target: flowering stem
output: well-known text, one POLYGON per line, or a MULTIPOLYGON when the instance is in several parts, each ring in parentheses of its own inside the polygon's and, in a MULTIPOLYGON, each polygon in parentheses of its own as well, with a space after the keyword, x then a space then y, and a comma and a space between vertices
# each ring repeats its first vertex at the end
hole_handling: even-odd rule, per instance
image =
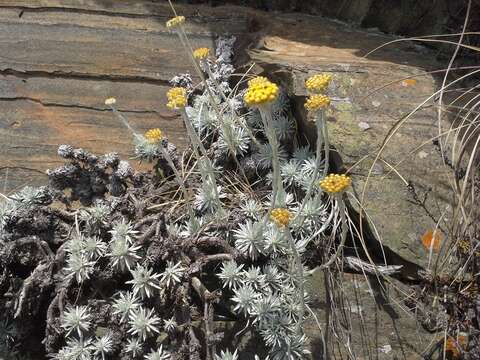
POLYGON ((335 195, 336 200, 339 206, 340 217, 341 221, 341 226, 342 230, 340 243, 336 250, 335 254, 332 255, 328 261, 320 266, 319 269, 325 269, 329 267, 339 256, 342 251, 346 241, 346 237, 348 229, 347 225, 348 227, 345 211, 345 205, 344 201, 342 197, 344 193, 340 193, 335 195))
POLYGON ((117 110, 115 106, 111 105, 109 105, 112 110, 112 111, 122 122, 132 134, 136 137, 140 136, 138 135, 140 134, 136 133, 129 123, 128 119, 124 116, 117 110))
MULTIPOLYGON (((301 216, 303 210, 305 206, 307 201, 308 201, 315 186, 320 167, 321 161, 323 138, 324 111, 320 109, 316 114, 317 141, 316 142, 316 157, 315 168, 312 176, 312 180, 303 199, 299 209, 296 216, 297 217, 301 216)), ((297 226, 300 228, 303 224, 305 218, 301 218, 301 223, 297 226)))
MULTIPOLYGON (((220 124, 220 127, 225 135, 227 133, 222 114, 216 102, 212 92, 200 67, 193 55, 193 49, 182 25, 180 25, 177 32, 181 41, 189 56, 197 73, 205 87, 210 100, 211 105, 215 112, 220 124)), ((246 178, 236 156, 236 151, 234 146, 231 142, 231 137, 227 136, 226 141, 228 147, 237 166, 241 171, 245 178, 246 178)), ((224 96, 221 90, 216 83, 212 76, 212 79, 216 85, 220 93, 224 96)))
POLYGON ((287 240, 289 244, 292 254, 295 268, 296 267, 298 283, 297 283, 299 295, 300 312, 298 313, 299 320, 297 324, 297 332, 300 336, 302 333, 302 323, 304 318, 305 310, 304 287, 304 280, 303 265, 301 259, 290 231, 289 229, 286 230, 287 236, 287 240))
POLYGON ((169 153, 167 149, 165 149, 160 143, 159 147, 162 154, 165 159, 172 170, 176 180, 178 184, 182 190, 185 200, 188 199, 188 192, 186 187, 185 186, 185 182, 183 178, 178 171, 177 168, 173 162, 172 158, 169 153))
POLYGON ((329 161, 330 147, 328 133, 328 128, 325 119, 322 119, 322 128, 324 143, 324 149, 325 154, 324 165, 323 177, 325 178, 327 176, 329 168, 329 161))
POLYGON ((211 79, 218 91, 224 102, 227 102, 227 99, 223 91, 220 87, 211 70, 210 65, 206 59, 204 62, 204 66, 209 77, 209 79, 211 79))
POLYGON ((271 202, 270 209, 271 210, 276 207, 277 201, 277 196, 282 187, 280 176, 279 167, 278 147, 277 140, 275 130, 273 126, 273 121, 270 107, 267 108, 261 107, 259 109, 267 138, 271 147, 272 151, 272 166, 273 170, 272 193, 272 198, 271 202))
POLYGON ((207 155, 207 152, 200 138, 193 127, 190 121, 186 112, 185 108, 182 108, 181 113, 189 136, 192 143, 193 150, 198 161, 202 161, 204 166, 200 166, 200 171, 202 178, 202 183, 206 185, 207 179, 207 175, 210 181, 213 188, 214 197, 218 208, 220 208, 221 204, 218 192, 213 166, 210 159, 207 155), (207 169, 207 174, 205 172, 205 166, 207 169))

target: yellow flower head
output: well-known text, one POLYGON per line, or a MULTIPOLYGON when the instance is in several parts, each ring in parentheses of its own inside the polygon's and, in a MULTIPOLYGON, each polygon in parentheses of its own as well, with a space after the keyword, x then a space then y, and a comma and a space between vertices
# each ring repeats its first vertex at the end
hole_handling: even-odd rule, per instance
POLYGON ((149 130, 144 134, 145 140, 146 138, 149 143, 156 143, 162 140, 163 136, 163 135, 162 131, 158 128, 154 128, 149 130))
POLYGON ((328 96, 322 95, 313 95, 309 96, 305 104, 305 108, 309 111, 314 112, 319 110, 325 108, 330 105, 330 99, 328 96))
POLYGON ((270 218, 276 225, 280 227, 284 227, 287 226, 293 217, 292 213, 287 209, 285 208, 276 208, 271 211, 270 218))
POLYGON ((168 100, 167 107, 171 109, 176 109, 184 107, 188 104, 187 103, 186 89, 182 87, 172 87, 167 93, 167 98, 168 100))
POLYGON ((112 97, 111 98, 107 98, 105 101, 105 105, 114 105, 116 103, 116 99, 112 97))
POLYGON ((279 91, 278 86, 270 81, 264 77, 256 77, 248 82, 249 86, 244 96, 245 103, 249 106, 258 106, 268 104, 276 100, 278 96, 279 91))
POLYGON ((208 57, 210 52, 209 48, 203 47, 202 48, 198 48, 192 52, 195 59, 200 60, 202 60, 208 57))
POLYGON ((307 79, 305 83, 306 88, 311 92, 315 93, 319 93, 325 90, 328 86, 332 78, 333 77, 329 74, 317 74, 307 79))
POLYGON ((330 174, 320 181, 319 186, 325 191, 331 194, 339 193, 344 191, 351 183, 350 177, 344 174, 330 174))
POLYGON ((185 23, 185 17, 183 16, 177 16, 171 19, 166 22, 166 27, 169 28, 174 28, 180 25, 185 23))

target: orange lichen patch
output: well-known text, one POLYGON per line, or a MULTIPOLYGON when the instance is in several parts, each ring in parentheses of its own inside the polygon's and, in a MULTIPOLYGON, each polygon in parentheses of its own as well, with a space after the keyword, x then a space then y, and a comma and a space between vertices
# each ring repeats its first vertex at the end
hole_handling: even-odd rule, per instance
POLYGON ((462 353, 462 350, 465 351, 467 347, 468 343, 468 341, 467 337, 463 335, 460 335, 456 338, 452 337, 448 337, 446 340, 445 345, 444 343, 446 353, 447 353, 452 356, 451 357, 455 359, 459 359, 462 353))
POLYGON ((407 87, 415 85, 417 82, 417 80, 413 79, 406 79, 402 81, 401 85, 405 87, 407 87))
POLYGON ((427 230, 424 234, 421 239, 423 245, 429 252, 431 248, 434 252, 438 252, 440 249, 441 244, 443 237, 439 230, 427 230))

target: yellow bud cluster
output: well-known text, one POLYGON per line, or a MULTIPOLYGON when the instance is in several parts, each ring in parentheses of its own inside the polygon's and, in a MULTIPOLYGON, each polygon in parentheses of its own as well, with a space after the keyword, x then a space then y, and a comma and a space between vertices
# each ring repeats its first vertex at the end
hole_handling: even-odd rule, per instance
POLYGON ((350 186, 351 182, 350 177, 344 174, 330 174, 320 181, 319 186, 325 191, 332 194, 337 193, 343 192, 346 188, 350 186))
POLYGON ((324 95, 312 95, 310 96, 309 96, 305 104, 305 108, 309 111, 314 112, 324 108, 330 105, 330 99, 328 96, 324 95))
POLYGON ((171 19, 166 22, 166 27, 169 28, 174 28, 180 25, 185 23, 185 17, 183 16, 177 16, 171 19))
POLYGON ((210 52, 209 48, 203 47, 202 48, 198 48, 192 52, 195 59, 200 60, 202 60, 208 57, 210 52))
POLYGON ((311 92, 315 93, 319 93, 325 90, 328 86, 332 78, 333 77, 329 74, 317 74, 307 79, 305 83, 306 88, 311 92))
POLYGON ((186 89, 182 87, 175 87, 170 89, 167 93, 167 98, 168 100, 167 107, 171 109, 175 109, 184 107, 188 104, 187 103, 186 89))
POLYGON ((156 143, 162 140, 163 136, 163 135, 162 131, 158 128, 154 128, 149 130, 144 134, 145 140, 146 138, 149 143, 156 143))
POLYGON ((284 208, 276 208, 271 211, 270 218, 276 225, 280 227, 284 227, 288 225, 290 222, 293 216, 291 212, 288 209, 284 208))
POLYGON ((263 77, 257 77, 249 81, 249 86, 245 95, 244 98, 245 103, 249 106, 258 106, 270 103, 276 100, 278 96, 279 90, 277 85, 271 82, 267 79, 263 77))

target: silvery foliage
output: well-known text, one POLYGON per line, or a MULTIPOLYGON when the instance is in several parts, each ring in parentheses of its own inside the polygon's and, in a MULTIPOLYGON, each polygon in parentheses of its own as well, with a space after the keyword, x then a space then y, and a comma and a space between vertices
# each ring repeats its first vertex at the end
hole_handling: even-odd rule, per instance
POLYGON ((131 338, 127 340, 127 345, 126 343, 125 351, 133 356, 134 358, 143 353, 143 347, 144 343, 141 339, 137 338, 131 338))
POLYGON ((182 266, 181 262, 174 263, 174 262, 169 260, 165 269, 161 274, 160 281, 161 284, 168 288, 176 284, 179 284, 187 269, 182 266))
POLYGON ((134 293, 129 291, 121 292, 118 294, 118 298, 114 300, 113 307, 114 311, 112 312, 116 315, 121 315, 121 322, 125 322, 129 318, 132 313, 138 309, 141 305, 140 301, 134 293))
POLYGON ((143 299, 152 297, 155 291, 156 290, 160 290, 159 279, 161 275, 153 272, 153 270, 138 264, 137 264, 136 268, 130 271, 133 278, 125 283, 132 285, 134 295, 138 295, 143 299))
POLYGON ((21 208, 24 207, 26 208, 37 205, 40 205, 44 203, 49 191, 46 187, 37 187, 39 188, 27 186, 20 191, 10 196, 10 199, 15 202, 17 207, 21 208))
POLYGON ((113 344, 112 337, 109 333, 100 337, 97 337, 92 343, 93 355, 98 359, 106 360, 105 359, 105 355, 110 354, 113 350, 113 344))
POLYGON ((77 333, 79 338, 82 338, 84 334, 90 330, 91 324, 91 315, 87 306, 68 306, 64 311, 61 317, 61 326, 66 332, 67 337, 73 332, 77 333))
MULTIPOLYGON (((289 192, 288 192, 284 189, 279 189, 276 197, 276 201, 275 206, 278 207, 287 208, 291 208, 295 203, 295 197, 293 193, 289 192)), ((267 209, 270 205, 272 198, 273 194, 269 193, 264 204, 267 209)))
POLYGON ((265 238, 264 233, 265 230, 263 221, 252 221, 251 219, 247 219, 246 222, 239 225, 239 228, 233 231, 235 242, 235 246, 242 254, 251 258, 254 260, 258 258, 264 251, 265 238))
POLYGON ((169 319, 164 319, 164 328, 166 332, 171 333, 172 333, 177 329, 178 325, 175 319, 175 316, 173 316, 169 319))
MULTIPOLYGON (((264 170, 268 169, 272 167, 272 161, 273 157, 272 148, 269 143, 260 144, 260 147, 256 150, 259 151, 254 154, 254 158, 259 169, 264 170)), ((280 164, 287 160, 288 155, 286 151, 283 146, 277 144, 277 151, 280 164)))
POLYGON ((79 210, 79 221, 85 224, 85 228, 91 233, 93 233, 108 225, 108 218, 111 212, 110 207, 106 203, 98 201, 92 206, 87 208, 83 208, 79 210))
POLYGON ((5 222, 8 216, 14 212, 16 208, 15 204, 12 200, 8 199, 7 199, 0 201, 0 234, 2 234, 5 226, 5 222))
POLYGON ((219 124, 215 111, 209 107, 210 99, 206 94, 196 96, 193 102, 193 106, 187 106, 185 109, 188 117, 192 123, 194 127, 201 136, 206 135, 218 128, 219 124))
MULTIPOLYGON (((250 137, 246 129, 237 124, 234 123, 234 119, 231 117, 224 117, 223 127, 221 128, 219 133, 218 148, 222 151, 235 156, 239 155, 242 156, 246 154, 249 148, 250 141, 250 137), (231 147, 233 147, 235 152, 234 154, 231 154, 231 147)), ((240 118, 239 121, 243 121, 240 118)))
POLYGON ((162 157, 161 151, 158 144, 156 143, 149 142, 144 136, 140 135, 136 135, 134 138, 134 144, 135 148, 134 152, 135 154, 135 158, 141 161, 153 162, 153 161, 162 157))
POLYGON ((94 238, 86 238, 80 233, 75 233, 66 243, 66 252, 67 254, 65 270, 67 274, 67 278, 73 278, 80 284, 89 279, 92 272, 93 272, 96 260, 102 255, 98 256, 99 253, 104 253, 106 245, 98 239, 94 238), (93 244, 94 242, 96 246, 94 248, 93 244))
POLYGON ((92 354, 94 350, 91 339, 83 339, 69 338, 66 344, 57 354, 53 355, 53 359, 58 360, 73 360, 71 359, 80 360, 92 360, 92 354))
POLYGON ((238 354, 236 349, 232 354, 228 349, 224 351, 222 349, 219 354, 215 354, 214 356, 214 360, 237 360, 239 359, 238 354))
POLYGON ((245 280, 244 275, 243 269, 244 265, 242 264, 238 265, 234 260, 227 262, 223 262, 220 274, 219 272, 218 277, 222 280, 224 288, 235 289, 239 287, 245 280))
POLYGON ((293 152, 292 157, 293 160, 300 164, 304 161, 310 158, 314 155, 309 146, 301 146, 296 148, 293 152))
MULTIPOLYGON (((296 286, 296 278, 278 266, 276 262, 271 262, 263 267, 253 266, 239 274, 239 269, 230 264, 224 264, 222 271, 219 275, 226 284, 236 284, 231 286, 233 293, 231 300, 234 304, 232 309, 239 314, 248 317, 259 332, 267 346, 271 348, 270 355, 272 359, 303 359, 306 352, 305 347, 306 337, 297 333, 297 325, 300 320, 298 316, 300 306, 296 286), (231 281, 232 277, 229 278, 225 275, 229 272, 236 275, 239 280, 231 281), (291 355, 281 358, 282 353, 291 355)), ((288 266, 288 263, 281 266, 288 266)))
MULTIPOLYGON (((298 317, 301 308, 297 285, 300 280, 296 271, 290 272, 292 253, 287 236, 292 236, 297 251, 301 254, 306 251, 310 234, 324 225, 328 217, 328 206, 324 202, 319 191, 315 191, 302 207, 302 195, 284 190, 278 193, 276 206, 288 208, 295 214, 299 213, 292 224, 290 230, 281 229, 270 222, 261 221, 265 214, 257 202, 248 199, 240 206, 241 210, 247 217, 244 223, 239 224, 238 228, 233 230, 235 246, 243 255, 255 261, 261 256, 267 259, 268 263, 262 267, 253 265, 247 268, 232 261, 224 263, 218 275, 223 283, 223 287, 232 291, 232 307, 235 312, 248 318, 261 335, 266 345, 270 347, 269 359, 289 360, 304 359, 308 352, 306 348, 306 338, 302 332, 298 333, 298 325, 305 320, 298 317)), ((316 164, 315 159, 307 148, 300 148, 295 151, 295 158, 281 164, 281 172, 282 180, 286 188, 299 188, 298 177, 306 177, 311 181, 316 164)), ((267 196, 262 205, 264 210, 270 206, 271 195, 267 196)), ((309 274, 308 269, 304 269, 304 277, 309 274)), ((309 302, 306 292, 303 301, 309 302)))
POLYGON ((129 270, 136 265, 140 257, 138 253, 142 246, 134 244, 135 237, 138 233, 138 231, 133 230, 133 225, 123 219, 114 223, 112 228, 109 232, 111 235, 111 240, 109 244, 109 251, 107 255, 111 258, 112 264, 113 266, 123 272, 127 269, 129 270))
POLYGON ((280 91, 277 101, 273 104, 272 109, 272 118, 273 122, 272 124, 275 130, 276 136, 279 141, 284 141, 292 138, 293 133, 294 129, 295 120, 292 118, 287 110, 289 108, 288 103, 289 102, 288 97, 284 91, 280 91))
POLYGON ((294 211, 298 215, 295 222, 292 224, 292 228, 297 232, 303 235, 307 235, 322 227, 327 220, 329 214, 328 210, 328 206, 322 198, 320 193, 317 193, 309 199, 305 201, 303 208, 298 204, 295 206, 294 211))
POLYGON ((280 174, 282 178, 282 181, 285 187, 290 188, 296 184, 299 177, 300 166, 299 162, 293 159, 290 160, 285 162, 281 164, 280 165, 280 174))
POLYGON ((129 323, 130 327, 128 333, 138 337, 144 341, 150 336, 154 334, 158 334, 160 332, 158 327, 160 323, 160 317, 156 316, 153 309, 146 309, 142 307, 132 312, 129 316, 129 323))
POLYGON ((240 205, 240 209, 243 214, 248 217, 254 220, 258 220, 259 216, 263 211, 263 207, 261 203, 258 201, 254 199, 247 199, 240 205))
POLYGON ((195 195, 194 205, 196 209, 201 212, 210 213, 214 213, 218 208, 218 203, 216 195, 218 194, 218 198, 223 200, 226 196, 221 185, 217 185, 217 191, 215 192, 214 184, 210 180, 206 180, 197 191, 195 195))
POLYGON ((5 222, 9 216, 15 213, 15 211, 22 209, 28 209, 38 205, 42 205, 52 197, 47 187, 33 187, 27 186, 18 192, 8 197, 0 197, 0 235, 3 233, 5 222))
POLYGON ((153 351, 152 350, 149 354, 145 355, 145 360, 167 360, 171 358, 171 354, 165 350, 163 349, 163 345, 160 345, 160 346, 157 350, 153 351))

